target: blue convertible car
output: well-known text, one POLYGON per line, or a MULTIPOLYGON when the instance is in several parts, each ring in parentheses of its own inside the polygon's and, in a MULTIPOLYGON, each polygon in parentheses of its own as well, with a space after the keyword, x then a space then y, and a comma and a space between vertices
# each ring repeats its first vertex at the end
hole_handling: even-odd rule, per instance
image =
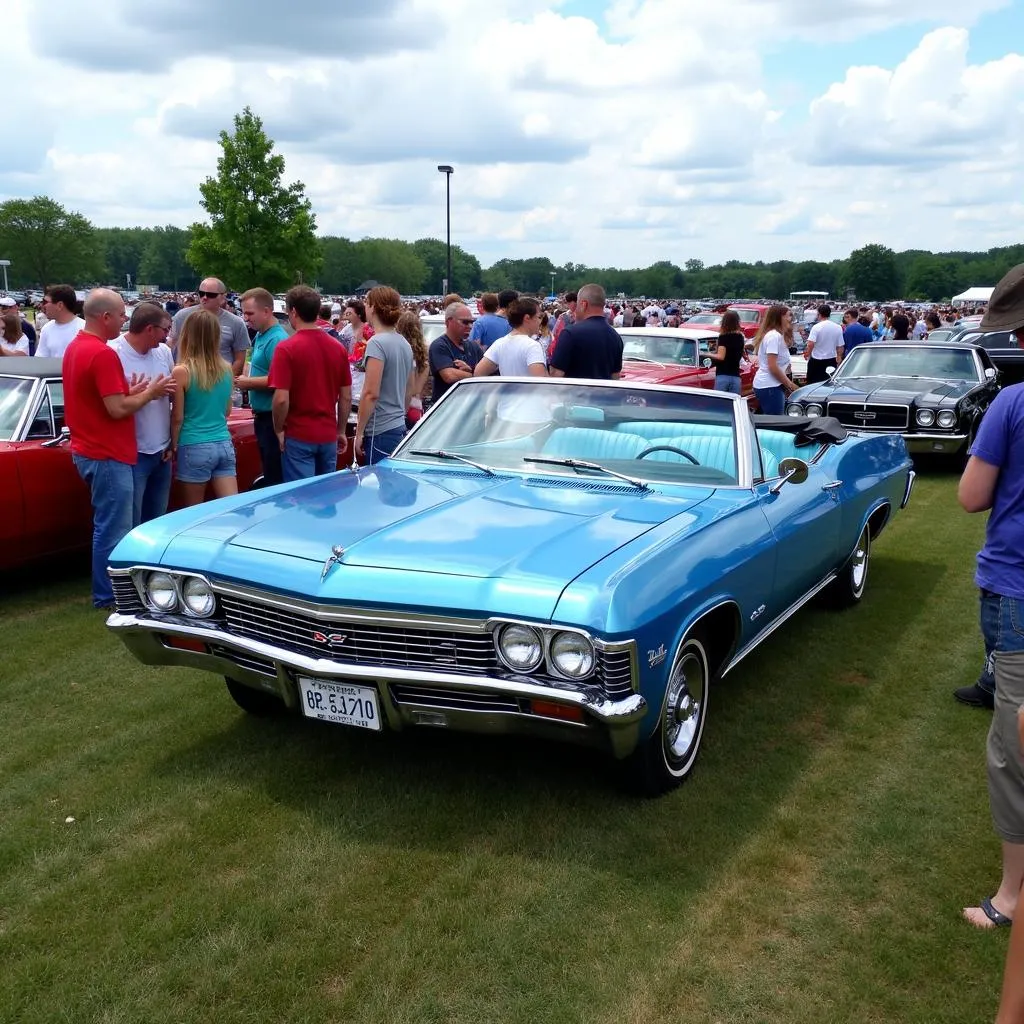
POLYGON ((787 417, 755 420, 740 397, 704 390, 634 383, 546 379, 475 378, 458 383, 436 404, 390 458, 377 466, 266 489, 171 513, 133 530, 114 551, 110 568, 118 605, 107 624, 143 663, 184 665, 223 675, 233 699, 249 713, 294 712, 336 724, 378 731, 427 726, 491 733, 517 732, 594 745, 623 760, 644 791, 663 792, 688 776, 698 754, 714 684, 816 594, 825 590, 839 603, 856 603, 865 592, 872 541, 909 497, 914 475, 902 436, 849 433, 834 420, 787 417))

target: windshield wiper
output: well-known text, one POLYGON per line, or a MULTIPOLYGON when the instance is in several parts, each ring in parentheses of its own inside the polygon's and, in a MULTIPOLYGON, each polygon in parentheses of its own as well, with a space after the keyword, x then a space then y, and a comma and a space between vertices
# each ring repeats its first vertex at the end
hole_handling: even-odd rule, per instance
POLYGON ((624 355, 623 358, 626 361, 638 361, 655 365, 661 368, 665 368, 663 364, 653 359, 645 357, 633 355, 624 355))
POLYGON ((524 457, 523 461, 527 463, 536 463, 569 467, 577 471, 584 469, 603 473, 626 482, 639 489, 646 491, 651 490, 650 486, 645 482, 615 471, 596 463, 574 459, 563 459, 543 457, 524 457))
POLYGON ((492 477, 496 475, 493 469, 481 463, 475 461, 462 455, 441 449, 433 449, 431 450, 410 450, 409 454, 417 456, 428 456, 457 461, 468 465, 479 470, 492 477))

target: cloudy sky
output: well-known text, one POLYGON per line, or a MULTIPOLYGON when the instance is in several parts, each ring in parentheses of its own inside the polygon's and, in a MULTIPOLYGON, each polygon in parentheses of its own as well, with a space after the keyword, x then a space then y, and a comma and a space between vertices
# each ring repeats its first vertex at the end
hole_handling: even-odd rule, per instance
POLYGON ((48 194, 105 226, 188 224, 201 217, 197 184, 216 169, 218 132, 248 103, 287 159, 287 179, 304 181, 323 233, 407 238, 444 237, 444 180, 435 165, 452 163, 452 238, 483 261, 539 255, 602 266, 644 266, 656 261, 836 258, 871 240, 900 249, 983 249, 1024 240, 1024 0, 324 0, 2 0, 4 87, 16 130, 0 153, 0 198, 48 194))

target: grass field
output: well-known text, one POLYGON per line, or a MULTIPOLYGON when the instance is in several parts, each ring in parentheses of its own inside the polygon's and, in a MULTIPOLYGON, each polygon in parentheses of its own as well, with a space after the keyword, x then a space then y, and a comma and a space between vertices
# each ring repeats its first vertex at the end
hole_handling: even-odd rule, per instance
POLYGON ((259 721, 241 714, 213 675, 138 666, 106 631, 88 601, 87 574, 75 569, 56 581, 8 580, 0 602, 5 628, 0 681, 0 1022, 594 1022, 965 1022, 994 1018, 1007 934, 975 931, 960 920, 960 908, 995 890, 1000 854, 989 821, 983 757, 988 714, 956 706, 949 691, 975 678, 981 653, 972 575, 984 521, 958 511, 953 475, 926 471, 913 498, 875 547, 867 599, 853 612, 803 611, 714 691, 702 759, 693 780, 664 799, 640 802, 621 793, 610 764, 588 752, 430 732, 380 737, 295 720, 259 721))

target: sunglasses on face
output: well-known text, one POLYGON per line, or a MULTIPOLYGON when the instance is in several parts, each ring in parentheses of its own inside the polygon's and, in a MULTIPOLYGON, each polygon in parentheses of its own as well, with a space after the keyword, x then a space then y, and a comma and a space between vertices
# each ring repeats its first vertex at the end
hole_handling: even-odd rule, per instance
POLYGON ((222 293, 214 291, 199 291, 198 296, 202 299, 211 299, 220 297, 222 293))
POLYGON ((471 318, 458 318, 458 322, 462 324, 471 326, 475 321, 471 318))

